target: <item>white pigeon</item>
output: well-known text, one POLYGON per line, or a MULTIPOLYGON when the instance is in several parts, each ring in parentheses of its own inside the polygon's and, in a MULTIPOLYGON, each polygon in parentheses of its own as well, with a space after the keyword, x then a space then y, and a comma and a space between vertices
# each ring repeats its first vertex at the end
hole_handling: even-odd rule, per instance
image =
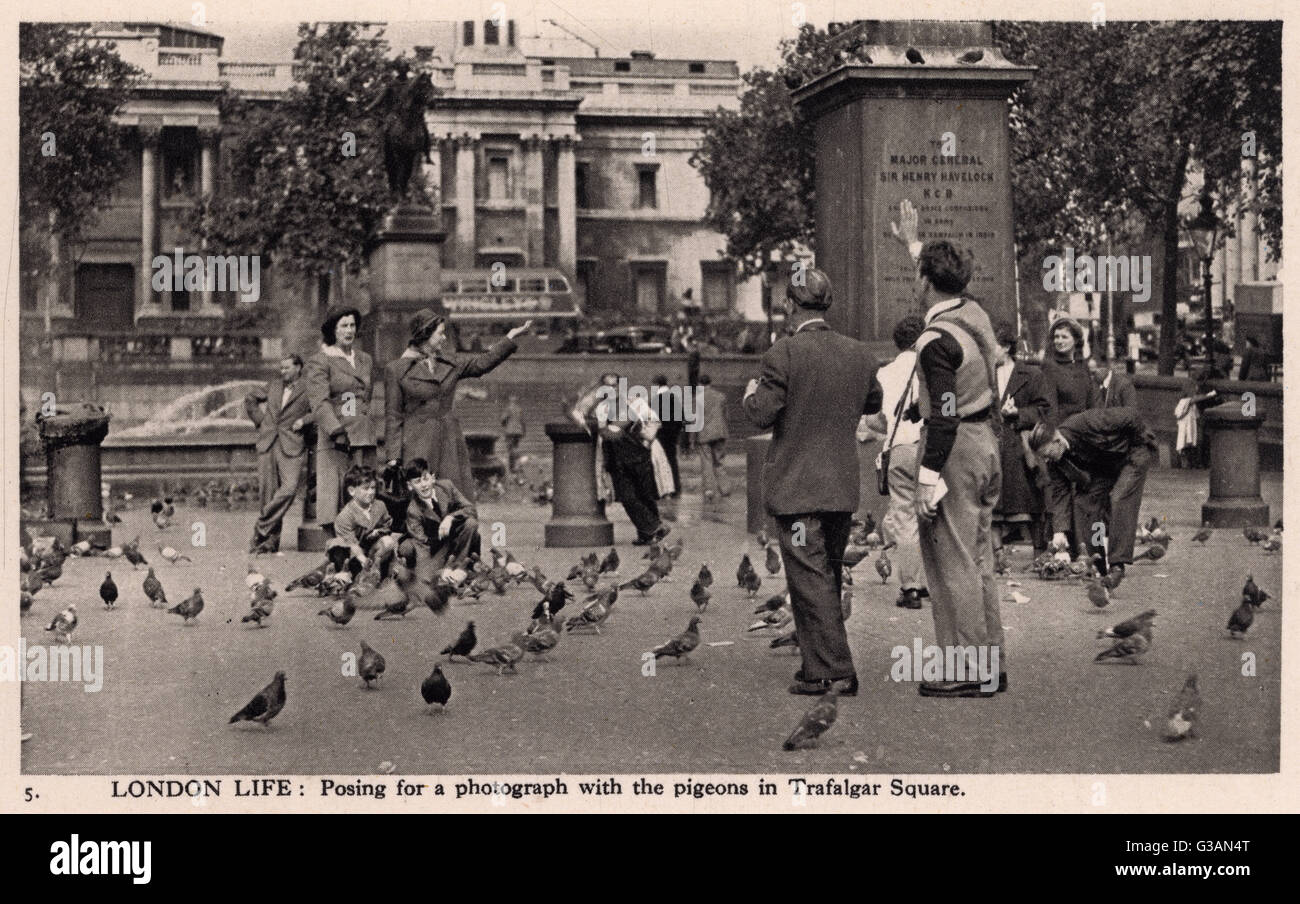
POLYGON ((61 643, 70 644, 72 632, 76 628, 78 621, 75 604, 69 604, 69 606, 57 615, 54 618, 45 630, 54 632, 61 643))

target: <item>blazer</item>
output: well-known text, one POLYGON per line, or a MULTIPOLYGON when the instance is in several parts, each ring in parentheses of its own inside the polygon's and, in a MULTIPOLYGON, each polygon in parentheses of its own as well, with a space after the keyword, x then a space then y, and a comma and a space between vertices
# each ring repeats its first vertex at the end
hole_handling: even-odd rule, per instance
POLYGON ((468 518, 478 519, 476 509, 472 502, 458 490, 452 480, 438 479, 434 482, 432 506, 427 509, 416 494, 412 493, 407 509, 406 522, 406 533, 418 542, 430 546, 438 544, 437 529, 442 519, 451 514, 461 514, 468 518))
POLYGON ((762 374, 757 389, 742 402, 750 420, 761 429, 772 428, 773 436, 761 474, 766 510, 774 516, 816 512, 853 512, 859 507, 859 462, 855 433, 861 414, 874 414, 881 410, 882 390, 876 378, 877 363, 865 344, 832 331, 824 322, 811 322, 792 335, 781 339, 762 356, 762 374))
POLYGON ((1057 427, 1067 441, 1068 447, 1063 459, 1088 473, 1117 474, 1133 450, 1140 447, 1157 448, 1156 437, 1136 408, 1093 408, 1069 417, 1057 427))
POLYGON ((318 429, 318 448, 332 447, 331 435, 341 427, 345 430, 349 443, 355 447, 375 446, 376 442, 369 409, 373 391, 373 363, 370 355, 354 346, 355 367, 331 347, 325 347, 307 360, 303 378, 307 394, 318 429), (344 409, 348 402, 347 393, 351 393, 351 413, 345 413, 344 409))
POLYGON ((1136 408, 1138 404, 1135 387, 1125 374, 1112 368, 1109 387, 1103 388, 1098 384, 1098 406, 1105 408, 1136 408))
POLYGON ((281 407, 284 385, 279 379, 273 379, 261 388, 249 393, 244 400, 245 411, 257 427, 256 450, 259 454, 269 452, 278 440, 282 452, 289 457, 298 457, 306 451, 303 433, 292 429, 292 425, 301 418, 305 425, 313 421, 313 416, 302 379, 292 383, 287 405, 281 407))
POLYGON ((726 399, 723 393, 711 385, 700 387, 698 399, 698 416, 701 428, 694 434, 697 442, 706 443, 729 439, 729 434, 725 415, 726 399))

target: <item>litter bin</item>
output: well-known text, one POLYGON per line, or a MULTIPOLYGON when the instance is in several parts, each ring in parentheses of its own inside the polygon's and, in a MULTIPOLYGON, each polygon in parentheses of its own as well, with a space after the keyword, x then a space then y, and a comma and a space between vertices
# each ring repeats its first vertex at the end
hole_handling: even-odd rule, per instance
POLYGON ((51 522, 64 525, 71 530, 74 541, 86 539, 97 542, 111 537, 111 530, 103 523, 101 445, 108 433, 110 417, 101 406, 88 403, 73 403, 57 406, 54 415, 37 414, 36 420, 46 455, 48 516, 51 522))

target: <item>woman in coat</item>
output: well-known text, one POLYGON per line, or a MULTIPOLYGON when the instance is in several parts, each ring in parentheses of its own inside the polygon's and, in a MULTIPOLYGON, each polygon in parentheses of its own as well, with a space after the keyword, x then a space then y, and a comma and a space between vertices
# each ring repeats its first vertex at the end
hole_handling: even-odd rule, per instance
POLYGON ((331 524, 339 509, 343 475, 352 464, 374 465, 376 443, 370 418, 369 406, 373 390, 373 362, 369 355, 355 346, 361 315, 354 307, 331 312, 322 325, 322 347, 306 361, 302 379, 317 431, 316 476, 316 514, 321 522, 331 524))
POLYGON ((1004 427, 1000 439, 1002 474, 1001 494, 994 510, 994 521, 1001 529, 993 534, 998 548, 1013 532, 1026 529, 1036 555, 1045 550, 1050 537, 1043 525, 1044 502, 1042 489, 1024 435, 1040 420, 1046 419, 1050 405, 1043 395, 1039 371, 1015 359, 1017 336, 1014 328, 1006 322, 999 322, 996 327, 1000 355, 997 370, 999 397, 1004 427))
POLYGON ((446 320, 429 309, 422 309, 411 318, 411 336, 406 351, 385 368, 385 444, 389 464, 421 458, 426 460, 436 477, 449 479, 463 495, 472 501, 476 498, 476 486, 470 465, 469 453, 460 424, 453 412, 455 389, 460 379, 485 376, 517 350, 514 338, 530 329, 531 321, 510 330, 506 337, 479 355, 463 358, 442 350, 446 337, 446 320))
POLYGON ((1041 373, 1043 393, 1049 404, 1048 421, 1053 428, 1066 418, 1089 408, 1098 407, 1100 401, 1098 391, 1082 353, 1083 343, 1083 330, 1079 323, 1071 318, 1062 317, 1052 323, 1048 348, 1045 352, 1041 373))

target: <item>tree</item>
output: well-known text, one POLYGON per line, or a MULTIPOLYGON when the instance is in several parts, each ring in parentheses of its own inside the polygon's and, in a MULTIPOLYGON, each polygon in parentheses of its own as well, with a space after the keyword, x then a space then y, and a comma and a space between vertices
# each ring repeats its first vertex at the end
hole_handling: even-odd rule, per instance
POLYGON ((371 102, 404 75, 410 63, 402 58, 390 59, 382 30, 364 22, 300 24, 295 59, 295 84, 282 99, 268 103, 228 93, 219 101, 231 148, 227 177, 232 190, 219 192, 195 213, 195 228, 211 246, 227 253, 265 254, 299 274, 320 277, 343 270, 358 273, 382 219, 393 202, 386 183, 380 135, 382 111, 373 109, 371 102))
POLYGON ((19 224, 24 235, 22 268, 26 276, 49 279, 54 292, 59 292, 59 258, 48 253, 51 235, 63 246, 75 247, 109 202, 128 162, 121 131, 112 118, 128 98, 141 70, 121 60, 111 42, 94 42, 70 26, 54 23, 19 23, 19 171, 20 181, 19 224))

